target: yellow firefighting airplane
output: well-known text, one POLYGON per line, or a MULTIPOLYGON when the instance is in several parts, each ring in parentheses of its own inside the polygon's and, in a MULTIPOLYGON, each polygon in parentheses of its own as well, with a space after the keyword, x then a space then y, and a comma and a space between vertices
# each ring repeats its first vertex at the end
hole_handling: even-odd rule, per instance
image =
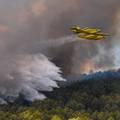
POLYGON ((85 27, 87 28, 80 28, 79 26, 75 26, 71 28, 70 28, 73 33, 78 35, 79 38, 83 38, 89 40, 101 40, 105 38, 106 36, 110 36, 109 35, 105 33, 101 33, 101 30, 99 29, 91 28, 85 27))

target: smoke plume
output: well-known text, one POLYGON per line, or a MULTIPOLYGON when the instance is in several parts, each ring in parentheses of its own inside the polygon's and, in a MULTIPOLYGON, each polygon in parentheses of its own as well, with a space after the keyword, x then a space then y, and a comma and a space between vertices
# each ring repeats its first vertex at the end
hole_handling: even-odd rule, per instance
POLYGON ((0 78, 1 76, 0 83, 0 103, 3 103, 12 102, 21 94, 23 95, 26 100, 31 100, 29 101, 37 100, 41 100, 47 98, 39 91, 52 91, 54 87, 56 87, 58 88, 56 81, 62 81, 66 80, 62 78, 60 74, 61 72, 59 68, 57 67, 52 63, 43 55, 41 54, 31 55, 27 54, 29 55, 19 55, 12 58, 10 56, 4 57, 6 58, 1 59, 0 68, 2 68, 0 71, 0 78))
POLYGON ((118 62, 119 58, 117 50, 116 50, 119 46, 118 42, 120 38, 118 30, 119 29, 118 20, 120 4, 120 0, 105 0, 103 1, 97 0, 36 0, 0 0, 0 90, 0 99, 3 104, 8 101, 12 101, 21 94, 25 95, 25 99, 29 99, 32 101, 36 99, 41 99, 45 97, 44 94, 37 92, 43 90, 52 90, 52 87, 58 87, 54 81, 55 80, 64 80, 60 77, 59 70, 59 66, 64 74, 64 75, 73 74, 78 74, 84 72, 92 67, 92 70, 110 68, 116 66, 118 62), (93 41, 86 41, 81 39, 77 40, 76 36, 73 36, 69 28, 74 25, 79 25, 82 27, 89 27, 98 28, 102 29, 102 31, 111 34, 105 40, 97 42, 93 41), (51 61, 51 62, 47 59, 48 57, 51 61), (114 36, 118 36, 117 38, 114 36), (58 67, 54 66, 57 65, 58 67))

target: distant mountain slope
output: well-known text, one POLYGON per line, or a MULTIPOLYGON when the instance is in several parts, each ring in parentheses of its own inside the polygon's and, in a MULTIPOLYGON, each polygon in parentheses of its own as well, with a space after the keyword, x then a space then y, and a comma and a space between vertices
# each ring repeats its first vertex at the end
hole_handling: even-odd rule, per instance
MULTIPOLYGON (((120 70, 115 71, 113 70, 109 70, 111 71, 100 72, 96 72, 96 73, 80 75, 74 76, 72 75, 71 79, 69 76, 68 81, 65 82, 61 88, 57 89, 56 89, 51 93, 48 94, 51 95, 55 93, 56 92, 60 93, 67 94, 64 90, 69 92, 67 93, 71 93, 71 91, 78 91, 80 90, 82 92, 86 92, 91 94, 93 95, 95 94, 93 93, 98 94, 100 93, 101 95, 104 94, 116 93, 120 93, 120 70)), ((58 94, 57 96, 59 96, 58 94)))
POLYGON ((67 76, 66 80, 67 79, 66 83, 65 81, 64 84, 61 85, 69 86, 69 85, 74 83, 80 81, 80 82, 86 80, 84 81, 89 80, 98 80, 113 79, 120 79, 120 69, 116 70, 112 70, 104 71, 93 72, 95 73, 83 74, 71 75, 67 76))
POLYGON ((32 103, 25 101, 23 103, 23 100, 21 96, 14 104, 10 104, 6 106, 1 106, 0 109, 0 120, 5 120, 9 117, 13 120, 23 120, 18 118, 22 117, 22 119, 25 115, 25 118, 27 113, 28 117, 24 120, 28 120, 28 118, 34 114, 33 118, 38 116, 38 115, 42 116, 40 120, 54 120, 51 118, 62 118, 59 120, 71 120, 68 118, 75 118, 75 120, 80 117, 80 120, 120 120, 120 72, 119 70, 115 71, 111 70, 112 71, 98 72, 87 75, 79 75, 76 77, 72 76, 70 81, 64 84, 58 89, 55 88, 54 91, 50 92, 45 92, 46 96, 48 96, 48 98, 42 101, 36 101, 32 103), (22 104, 25 103, 24 105, 22 104))
MULTIPOLYGON (((89 109, 94 111, 95 110, 103 110, 105 109, 107 104, 111 104, 111 107, 115 106, 120 106, 120 70, 115 71, 113 70, 109 70, 111 71, 99 72, 94 73, 87 75, 82 75, 75 77, 78 79, 74 81, 74 78, 72 75, 72 79, 66 83, 65 84, 64 86, 58 89, 56 89, 51 93, 47 93, 47 95, 50 99, 54 99, 58 101, 59 101, 65 105, 67 105, 71 102, 75 101, 77 106, 80 102, 84 106, 87 111, 89 109), (108 100, 108 101, 105 100, 109 99, 108 100), (108 102, 111 101, 111 103, 108 102), (100 106, 98 105, 99 103, 100 105, 100 106)), ((120 107, 116 108, 120 110, 120 107)), ((109 108, 111 109, 113 108, 109 108)))

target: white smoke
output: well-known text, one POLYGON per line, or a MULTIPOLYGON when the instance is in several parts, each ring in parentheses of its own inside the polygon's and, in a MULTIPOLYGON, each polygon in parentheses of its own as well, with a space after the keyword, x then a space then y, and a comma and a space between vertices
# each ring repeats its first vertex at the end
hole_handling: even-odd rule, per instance
POLYGON ((1 58, 0 68, 3 68, 1 69, 0 70, 0 103, 3 104, 7 103, 8 102, 12 102, 21 94, 23 95, 26 100, 34 101, 35 100, 42 100, 46 98, 46 96, 39 91, 52 91, 54 87, 58 87, 56 81, 62 81, 66 80, 62 78, 60 73, 61 73, 60 69, 51 62, 48 59, 48 58, 41 54, 37 54, 35 55, 18 55, 11 58, 12 57, 8 56, 3 58, 1 58))
POLYGON ((114 35, 113 44, 113 48, 111 52, 115 57, 114 61, 116 69, 117 68, 119 68, 120 66, 120 10, 117 15, 117 20, 116 29, 117 29, 115 37, 114 35))

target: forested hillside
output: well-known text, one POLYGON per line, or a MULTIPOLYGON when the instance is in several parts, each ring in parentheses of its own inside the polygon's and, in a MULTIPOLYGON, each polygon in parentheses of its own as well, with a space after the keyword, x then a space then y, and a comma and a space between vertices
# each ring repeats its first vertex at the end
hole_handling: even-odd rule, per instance
POLYGON ((73 82, 73 83, 65 87, 66 86, 59 88, 61 89, 56 89, 52 92, 48 93, 44 93, 49 97, 46 100, 42 101, 35 101, 34 103, 24 102, 24 105, 19 98, 14 104, 4 105, 6 106, 1 106, 0 111, 0 120, 120 120, 120 79, 116 77, 112 74, 112 76, 108 75, 108 77, 100 77, 95 79, 95 77, 90 77, 86 80, 73 82))

